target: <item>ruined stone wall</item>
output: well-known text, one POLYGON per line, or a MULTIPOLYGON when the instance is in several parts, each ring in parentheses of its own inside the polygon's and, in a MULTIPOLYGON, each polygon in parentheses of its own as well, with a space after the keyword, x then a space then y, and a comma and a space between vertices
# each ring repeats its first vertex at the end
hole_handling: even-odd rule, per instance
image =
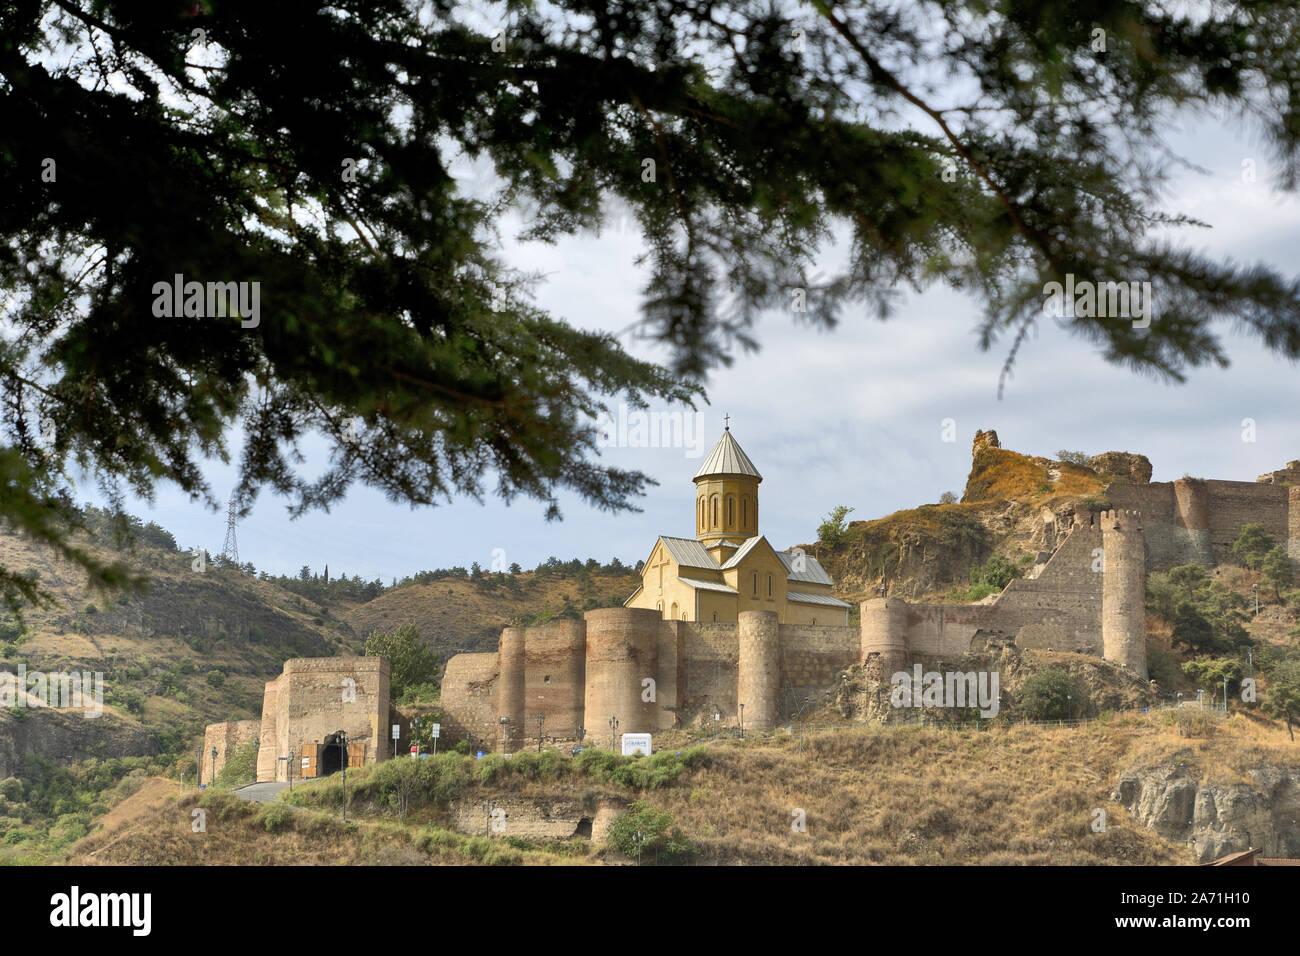
POLYGON ((1101 529, 1097 515, 1082 516, 1035 579, 1013 579, 993 603, 977 605, 913 605, 898 599, 872 599, 861 603, 861 662, 875 654, 883 671, 890 674, 903 668, 910 655, 940 658, 966 654, 980 631, 1013 635, 1021 647, 1038 647, 1102 654, 1102 594, 1101 529))
POLYGON ((1289 487, 1288 522, 1288 553, 1292 560, 1300 561, 1300 485, 1289 487))
POLYGON ((1259 523, 1281 544, 1288 542, 1288 488, 1284 486, 1249 482, 1210 480, 1206 482, 1209 493, 1209 530, 1215 561, 1222 563, 1232 561, 1231 547, 1240 535, 1241 527, 1248 523, 1259 523))
POLYGON ((1281 543, 1285 543, 1294 558, 1300 556, 1300 515, 1291 504, 1296 489, 1273 483, 1190 479, 1180 479, 1174 482, 1137 485, 1116 483, 1108 487, 1106 496, 1117 509, 1141 512, 1146 546, 1148 572, 1163 571, 1180 564, 1198 564, 1205 566, 1232 560, 1231 549, 1245 523, 1260 523, 1281 543))
MULTIPOLYGON (((1016 633, 1017 644, 1022 647, 1049 648, 1100 654, 1102 649, 1101 618, 1102 580, 1100 553, 1103 544, 1098 515, 1092 514, 1077 517, 1073 528, 1035 579, 1013 579, 988 609, 993 613, 973 615, 964 626, 1016 633)), ((951 654, 956 652, 954 641, 937 641, 934 653, 951 654)), ((964 653, 969 647, 970 637, 965 637, 964 653)), ((929 652, 926 648, 914 646, 914 651, 929 652)))
POLYGON ((658 729, 667 730, 676 726, 682 707, 686 683, 685 665, 686 661, 684 623, 680 621, 663 621, 660 626, 657 652, 658 674, 656 690, 658 709, 658 729))
POLYGON ((788 718, 791 707, 810 694, 836 685, 839 673, 858 662, 861 648, 861 632, 858 627, 839 625, 782 624, 779 629, 782 658, 781 691, 782 712, 778 719, 788 718))
POLYGON ((245 720, 208 725, 205 732, 203 748, 200 781, 205 784, 211 783, 215 775, 220 775, 232 753, 242 746, 258 739, 261 725, 260 720, 245 720), (213 752, 216 748, 216 756, 214 761, 213 752))
POLYGON ((734 724, 738 711, 737 686, 736 679, 739 657, 738 631, 735 623, 709 623, 683 622, 681 628, 684 662, 681 669, 685 676, 685 687, 681 694, 682 715, 686 723, 707 712, 709 725, 715 707, 727 724, 734 724))
POLYGON ((496 706, 499 663, 498 653, 462 653, 452 657, 448 662, 441 685, 442 731, 441 748, 449 747, 472 734, 492 750, 498 745, 499 717, 496 706))

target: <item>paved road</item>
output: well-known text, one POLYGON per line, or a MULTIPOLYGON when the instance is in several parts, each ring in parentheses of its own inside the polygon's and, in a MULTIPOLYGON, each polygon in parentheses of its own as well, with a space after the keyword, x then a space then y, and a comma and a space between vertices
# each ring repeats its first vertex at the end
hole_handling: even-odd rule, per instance
POLYGON ((288 782, 265 782, 247 785, 236 789, 234 793, 244 799, 257 802, 267 803, 276 801, 280 792, 288 788, 288 782))

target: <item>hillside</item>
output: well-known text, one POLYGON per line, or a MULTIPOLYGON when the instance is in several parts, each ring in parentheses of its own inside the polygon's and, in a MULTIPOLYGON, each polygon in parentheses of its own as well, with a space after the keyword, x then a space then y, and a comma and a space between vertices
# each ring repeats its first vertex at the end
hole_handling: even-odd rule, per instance
POLYGON ((1152 467, 1144 456, 1112 451, 1089 459, 1085 465, 1025 455, 1000 447, 995 432, 978 432, 974 441, 971 469, 960 501, 924 505, 875 519, 850 522, 840 546, 813 544, 802 546, 817 557, 837 581, 836 595, 853 602, 878 595, 880 584, 887 583, 890 595, 920 603, 963 599, 952 595, 954 587, 964 591, 971 583, 971 571, 997 555, 1018 568, 1029 568, 1040 551, 1054 547, 1052 536, 1058 528, 1068 528, 1075 512, 1107 508, 1104 491, 1113 480, 1149 481, 1152 467))
POLYGON ((548 618, 558 615, 577 615, 584 609, 621 605, 639 582, 635 572, 585 571, 573 576, 535 572, 488 574, 479 580, 447 578, 390 589, 375 599, 353 608, 342 616, 351 630, 359 636, 413 622, 430 646, 445 660, 457 652, 495 651, 501 629, 515 622, 548 618))
POLYGON ((802 745, 789 733, 762 740, 722 740, 691 748, 681 734, 665 738, 662 752, 642 762, 591 749, 576 759, 555 751, 478 761, 452 753, 427 761, 399 761, 350 773, 349 825, 340 823, 337 780, 296 787, 292 802, 258 806, 221 792, 203 794, 147 787, 104 819, 105 826, 74 846, 69 862, 81 864, 464 863, 527 864, 628 863, 627 830, 616 818, 629 812, 651 836, 643 861, 712 864, 1185 864, 1231 851, 1239 841, 1254 839, 1279 855, 1300 853, 1286 797, 1300 780, 1300 766, 1282 731, 1238 714, 1201 738, 1180 737, 1171 722, 1142 715, 1106 718, 1080 729, 1013 726, 985 731, 871 727, 809 733, 802 745), (1197 808, 1193 822, 1170 811, 1159 782, 1186 788, 1197 808), (503 833, 492 839, 483 836, 482 799, 509 808, 503 833), (588 838, 578 816, 597 814, 596 807, 615 807, 613 828, 588 838), (207 807, 207 833, 194 833, 188 821, 197 806, 207 807), (1250 807, 1249 816, 1234 815, 1233 807, 1250 807))

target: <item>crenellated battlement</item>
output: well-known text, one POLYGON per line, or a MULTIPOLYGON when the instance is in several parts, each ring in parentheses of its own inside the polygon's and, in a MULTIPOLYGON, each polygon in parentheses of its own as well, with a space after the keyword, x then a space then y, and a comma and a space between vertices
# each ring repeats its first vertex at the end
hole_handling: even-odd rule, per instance
POLYGON ((1098 523, 1102 532, 1109 532, 1142 531, 1142 514, 1139 510, 1131 509, 1115 509, 1103 511, 1098 514, 1098 523))

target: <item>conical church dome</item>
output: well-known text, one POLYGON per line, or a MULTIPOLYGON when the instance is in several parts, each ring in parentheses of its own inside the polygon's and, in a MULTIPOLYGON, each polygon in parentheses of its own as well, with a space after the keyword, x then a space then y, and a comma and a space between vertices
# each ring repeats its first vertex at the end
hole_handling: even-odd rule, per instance
POLYGON ((752 462, 731 434, 728 427, 694 476, 694 482, 707 477, 729 475, 750 476, 761 482, 762 477, 752 462))

